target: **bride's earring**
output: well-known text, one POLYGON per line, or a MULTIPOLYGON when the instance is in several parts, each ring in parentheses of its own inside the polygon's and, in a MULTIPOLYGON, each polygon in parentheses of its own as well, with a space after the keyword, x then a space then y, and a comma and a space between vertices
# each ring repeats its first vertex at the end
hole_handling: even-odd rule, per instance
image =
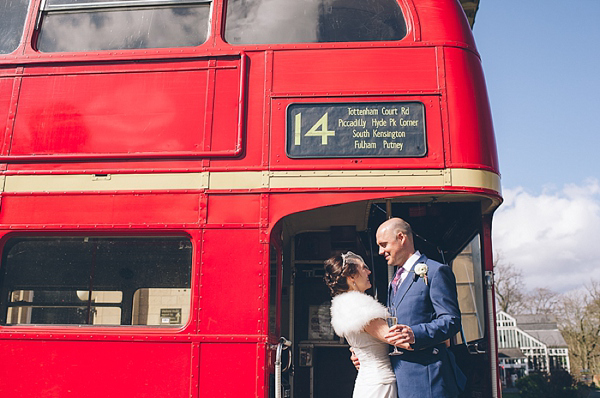
POLYGON ((348 285, 350 290, 356 290, 357 287, 356 283, 354 279, 349 277, 348 280, 348 285))

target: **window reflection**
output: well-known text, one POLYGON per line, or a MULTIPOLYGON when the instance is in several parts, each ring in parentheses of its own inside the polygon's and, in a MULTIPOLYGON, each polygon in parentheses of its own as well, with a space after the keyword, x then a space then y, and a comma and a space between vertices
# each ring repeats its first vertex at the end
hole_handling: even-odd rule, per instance
POLYGON ((44 16, 38 43, 38 49, 43 52, 63 52, 126 49, 179 47, 200 45, 207 39, 210 10, 210 4, 200 4, 202 5, 181 7, 174 6, 150 9, 137 9, 97 11, 70 13, 50 13, 44 16))
POLYGON ((136 291, 134 295, 133 316, 132 325, 143 325, 164 326, 181 325, 186 323, 190 316, 191 289, 187 289, 143 288, 136 291))
POLYGON ((23 31, 29 3, 29 0, 5 0, 0 2, 0 54, 7 54, 12 52, 18 47, 23 31))
POLYGON ((337 42, 399 40, 405 36, 406 32, 405 22, 396 0, 228 0, 225 40, 234 44, 263 44, 309 42, 337 42))
POLYGON ((480 235, 477 235, 457 257, 452 261, 452 268, 456 278, 458 298, 461 311, 462 324, 466 339, 469 342, 483 338, 485 334, 485 320, 483 294, 483 267, 481 254, 480 235))

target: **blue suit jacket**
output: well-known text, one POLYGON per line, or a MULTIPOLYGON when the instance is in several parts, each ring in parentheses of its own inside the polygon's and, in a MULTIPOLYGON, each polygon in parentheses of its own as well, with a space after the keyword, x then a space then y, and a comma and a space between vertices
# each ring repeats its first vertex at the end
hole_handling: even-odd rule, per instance
POLYGON ((435 398, 456 397, 463 388, 466 382, 465 376, 457 366, 453 354, 448 351, 444 342, 458 333, 461 327, 460 313, 457 296, 455 277, 450 267, 429 259, 422 254, 394 295, 391 288, 388 289, 388 307, 395 307, 398 323, 410 326, 415 336, 414 351, 401 350, 403 354, 390 357, 397 380, 399 398, 435 398), (428 284, 414 273, 414 266, 424 262, 428 268, 428 284))

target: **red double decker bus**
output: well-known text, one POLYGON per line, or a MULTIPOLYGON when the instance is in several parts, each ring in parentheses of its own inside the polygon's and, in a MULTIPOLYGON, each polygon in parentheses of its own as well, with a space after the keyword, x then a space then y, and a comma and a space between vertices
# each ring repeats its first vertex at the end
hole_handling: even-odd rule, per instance
POLYGON ((322 279, 322 262, 335 250, 351 250, 362 255, 373 268, 373 294, 384 303, 389 275, 385 262, 378 257, 373 234, 380 223, 393 215, 407 219, 417 234, 416 248, 433 259, 450 264, 456 274, 464 332, 468 353, 461 359, 470 378, 464 397, 499 397, 492 275, 491 219, 501 200, 497 155, 481 62, 460 2, 452 0, 15 0, 0 3, 0 160, 2 188, 0 199, 0 395, 4 397, 288 397, 301 398, 350 396, 355 375, 346 342, 334 334, 329 324, 329 296, 322 279))

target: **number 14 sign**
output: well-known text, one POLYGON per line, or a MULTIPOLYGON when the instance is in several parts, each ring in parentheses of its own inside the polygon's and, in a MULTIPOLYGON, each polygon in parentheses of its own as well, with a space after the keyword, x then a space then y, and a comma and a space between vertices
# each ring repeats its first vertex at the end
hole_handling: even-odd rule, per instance
MULTIPOLYGON (((328 112, 325 112, 323 116, 305 133, 305 136, 310 137, 321 137, 321 145, 328 145, 328 137, 335 136, 335 130, 328 130, 328 112)), ((302 113, 298 112, 295 116, 294 137, 294 145, 301 145, 302 129, 302 113)))
POLYGON ((427 151, 426 144, 424 104, 418 102, 396 102, 392 103, 372 103, 310 104, 306 103, 289 105, 287 109, 286 146, 288 156, 293 158, 314 157, 420 157, 425 156, 427 151))

